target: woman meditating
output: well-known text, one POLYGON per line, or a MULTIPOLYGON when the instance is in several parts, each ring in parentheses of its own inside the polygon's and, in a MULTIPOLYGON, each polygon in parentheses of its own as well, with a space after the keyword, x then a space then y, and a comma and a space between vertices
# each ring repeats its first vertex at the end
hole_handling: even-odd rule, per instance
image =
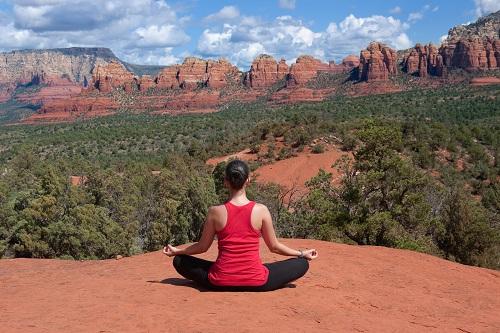
POLYGON ((173 264, 178 273, 184 277, 197 283, 206 288, 216 290, 269 291, 280 288, 304 275, 309 267, 308 260, 312 260, 318 256, 315 249, 301 250, 294 250, 279 242, 276 237, 270 212, 266 206, 248 200, 245 189, 249 182, 249 168, 245 162, 238 160, 233 160, 226 166, 224 183, 230 192, 230 198, 224 205, 214 206, 209 209, 200 240, 184 249, 179 249, 168 244, 163 251, 169 257, 175 256, 173 264), (277 254, 297 257, 272 263, 262 264, 259 252, 259 239, 261 235, 270 251, 277 254), (218 241, 218 256, 215 262, 200 259, 191 255, 205 253, 210 247, 216 234, 218 241))

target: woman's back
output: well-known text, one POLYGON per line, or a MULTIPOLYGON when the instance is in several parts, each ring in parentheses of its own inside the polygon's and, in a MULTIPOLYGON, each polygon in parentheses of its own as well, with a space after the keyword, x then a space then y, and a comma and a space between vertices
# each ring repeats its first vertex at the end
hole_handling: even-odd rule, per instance
POLYGON ((226 222, 223 228, 217 232, 219 255, 214 265, 210 269, 208 277, 212 284, 222 286, 256 286, 263 285, 267 280, 268 274, 268 270, 261 262, 259 249, 260 237, 260 230, 255 229, 252 225, 252 212, 255 206, 255 202, 251 201, 241 207, 229 202, 224 205, 227 215, 226 222))

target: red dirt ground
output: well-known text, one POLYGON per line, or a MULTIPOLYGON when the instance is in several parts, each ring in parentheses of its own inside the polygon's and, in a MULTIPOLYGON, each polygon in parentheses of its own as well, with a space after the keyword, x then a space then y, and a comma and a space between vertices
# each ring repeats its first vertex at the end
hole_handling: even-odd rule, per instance
POLYGON ((268 183, 270 182, 279 184, 289 189, 295 186, 298 189, 303 192, 305 189, 305 182, 317 175, 321 168, 333 175, 333 183, 339 183, 341 175, 338 170, 331 166, 346 153, 334 147, 329 146, 325 152, 320 154, 315 154, 308 152, 299 153, 298 156, 278 161, 274 163, 260 167, 255 172, 257 181, 263 183, 268 183))
MULTIPOLYGON (((379 247, 360 247, 310 240, 283 240, 290 246, 300 248, 316 248, 321 256, 312 263, 306 276, 294 283, 295 287, 266 293, 227 292, 222 293, 199 290, 176 273, 171 264, 172 259, 157 252, 116 260, 94 261, 73 261, 28 259, 0 260, 0 332, 20 332, 271 332, 500 332, 500 272, 462 265, 420 253, 379 247)), ((278 256, 262 250, 264 261, 278 260, 278 256)), ((216 244, 214 244, 204 258, 214 259, 216 255, 216 244)))

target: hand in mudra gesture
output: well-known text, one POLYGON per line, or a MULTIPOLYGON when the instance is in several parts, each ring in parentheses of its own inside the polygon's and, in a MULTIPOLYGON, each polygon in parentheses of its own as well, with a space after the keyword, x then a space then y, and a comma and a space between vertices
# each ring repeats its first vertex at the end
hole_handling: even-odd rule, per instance
POLYGON ((318 252, 314 249, 305 249, 307 250, 302 250, 302 257, 308 260, 312 260, 318 257, 318 252))
POLYGON ((171 257, 177 255, 177 253, 181 250, 169 244, 163 248, 163 253, 168 256, 171 257))

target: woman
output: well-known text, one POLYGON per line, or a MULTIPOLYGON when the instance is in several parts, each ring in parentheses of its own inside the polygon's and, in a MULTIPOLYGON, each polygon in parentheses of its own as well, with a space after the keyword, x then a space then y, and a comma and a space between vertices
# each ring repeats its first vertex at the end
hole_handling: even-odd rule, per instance
POLYGON ((303 276, 307 271, 309 266, 308 261, 316 258, 318 254, 314 249, 302 250, 294 250, 279 242, 276 237, 270 213, 266 206, 248 200, 245 189, 249 182, 249 168, 245 162, 238 160, 233 160, 226 166, 224 183, 230 192, 230 198, 224 205, 214 206, 209 209, 200 241, 184 249, 179 249, 168 244, 163 251, 169 257, 174 256, 173 265, 179 274, 209 289, 222 290, 268 291, 277 289, 303 276), (262 264, 259 253, 259 241, 261 234, 269 250, 276 254, 298 257, 292 259, 266 264, 262 264), (216 234, 217 235, 219 252, 216 263, 191 256, 206 252, 210 247, 216 234))

